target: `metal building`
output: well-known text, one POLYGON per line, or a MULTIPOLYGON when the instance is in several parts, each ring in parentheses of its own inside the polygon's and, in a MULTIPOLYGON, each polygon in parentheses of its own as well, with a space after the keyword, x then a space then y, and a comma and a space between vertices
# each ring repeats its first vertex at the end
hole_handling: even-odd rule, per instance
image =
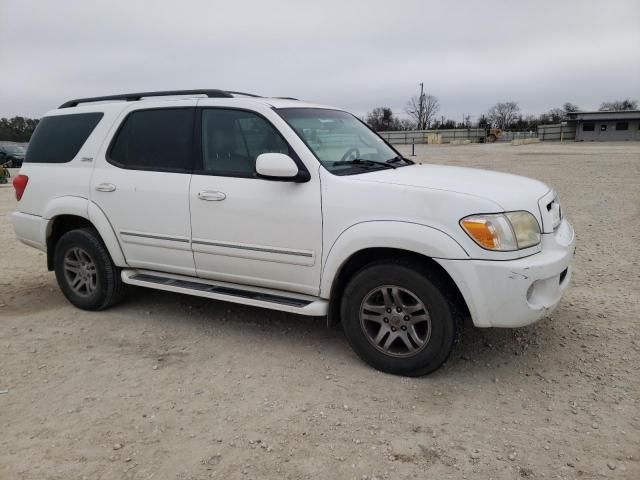
POLYGON ((575 126, 575 141, 620 141, 633 140, 640 141, 640 110, 634 110, 632 111, 611 111, 579 112, 567 113, 568 121, 569 125, 575 126))

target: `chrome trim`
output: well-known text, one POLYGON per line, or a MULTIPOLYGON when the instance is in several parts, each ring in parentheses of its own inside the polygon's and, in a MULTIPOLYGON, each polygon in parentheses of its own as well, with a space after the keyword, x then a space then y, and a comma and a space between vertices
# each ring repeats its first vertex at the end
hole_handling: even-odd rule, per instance
POLYGON ((120 234, 123 235, 144 238, 148 238, 152 239, 163 240, 174 241, 184 243, 189 243, 189 238, 176 238, 159 235, 149 234, 135 233, 137 232, 120 231, 120 234))
POLYGON ((223 247, 241 250, 260 252, 267 253, 272 253, 296 256, 312 258, 315 255, 311 252, 303 252, 287 250, 281 250, 270 248, 244 246, 246 245, 228 244, 215 242, 200 240, 192 240, 193 244, 205 245, 210 246, 223 247))

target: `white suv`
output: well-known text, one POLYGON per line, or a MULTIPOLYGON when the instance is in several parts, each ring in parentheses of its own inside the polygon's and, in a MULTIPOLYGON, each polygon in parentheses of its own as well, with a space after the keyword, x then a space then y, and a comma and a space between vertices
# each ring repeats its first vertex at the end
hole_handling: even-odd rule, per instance
POLYGON ((476 327, 521 327, 546 316, 559 302, 570 281, 575 232, 563 216, 554 191, 539 181, 507 174, 465 168, 413 164, 354 116, 342 110, 284 98, 265 98, 217 89, 127 94, 69 101, 43 118, 32 137, 21 172, 13 181, 19 209, 12 216, 18 239, 47 253, 48 270, 54 270, 61 290, 71 303, 86 310, 106 309, 121 298, 125 283, 313 316, 328 316, 328 323, 341 322, 349 342, 360 357, 378 370, 405 375, 422 375, 437 369, 449 356, 463 320, 470 319, 476 327))

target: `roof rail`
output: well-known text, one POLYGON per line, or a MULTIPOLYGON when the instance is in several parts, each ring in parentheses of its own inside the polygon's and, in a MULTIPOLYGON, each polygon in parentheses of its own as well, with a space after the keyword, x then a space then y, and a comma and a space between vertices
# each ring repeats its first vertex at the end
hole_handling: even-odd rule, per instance
POLYGON ((262 96, 258 95, 244 92, 234 91, 227 91, 225 92, 231 94, 236 95, 240 95, 257 98, 262 98, 260 97, 262 96))
POLYGON ((233 93, 257 97, 257 95, 248 94, 239 92, 231 92, 215 89, 201 89, 199 90, 175 90, 167 91, 145 92, 132 93, 97 97, 81 98, 68 101, 62 104, 59 108, 65 108, 74 107, 81 103, 85 103, 116 100, 137 101, 144 97, 164 96, 187 95, 205 95, 211 98, 233 98, 233 93))

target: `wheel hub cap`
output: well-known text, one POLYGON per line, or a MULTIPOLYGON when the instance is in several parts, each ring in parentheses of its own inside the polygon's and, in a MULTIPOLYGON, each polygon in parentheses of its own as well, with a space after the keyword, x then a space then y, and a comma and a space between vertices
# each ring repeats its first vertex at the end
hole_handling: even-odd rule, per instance
POLYGON ((90 296, 94 292, 97 287, 97 273, 96 266, 91 256, 83 249, 79 247, 73 247, 66 252, 64 259, 64 275, 67 282, 72 291, 78 295, 84 297, 90 296))
POLYGON ((369 342, 377 349, 387 355, 397 357, 408 357, 416 355, 425 348, 429 341, 431 334, 431 319, 427 308, 417 295, 405 288, 393 285, 385 285, 371 290, 364 298, 360 308, 360 322, 362 330, 369 342))

